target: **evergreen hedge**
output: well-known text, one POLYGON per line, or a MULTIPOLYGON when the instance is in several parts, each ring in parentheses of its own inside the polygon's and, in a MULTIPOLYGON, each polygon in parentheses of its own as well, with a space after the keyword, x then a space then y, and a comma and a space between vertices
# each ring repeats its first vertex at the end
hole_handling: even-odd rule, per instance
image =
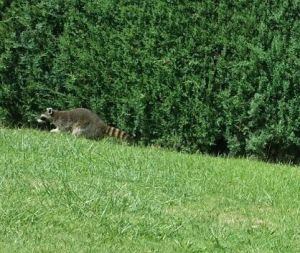
POLYGON ((136 135, 137 139, 147 144, 157 144, 181 150, 238 155, 254 155, 258 157, 297 161, 300 156, 300 56, 300 6, 298 0, 260 1, 227 1, 158 0, 154 1, 128 0, 96 0, 92 1, 76 0, 33 0, 29 1, 13 0, 0 0, 0 118, 5 124, 22 125, 32 125, 37 114, 49 106, 60 109, 87 107, 101 114, 106 121, 136 135))

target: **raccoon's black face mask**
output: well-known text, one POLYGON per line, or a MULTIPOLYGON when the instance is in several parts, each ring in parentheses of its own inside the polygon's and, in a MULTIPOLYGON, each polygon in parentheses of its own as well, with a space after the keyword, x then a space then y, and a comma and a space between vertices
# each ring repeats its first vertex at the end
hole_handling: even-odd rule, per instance
POLYGON ((53 110, 52 108, 48 108, 47 107, 46 112, 42 113, 38 119, 37 120, 38 123, 51 123, 52 121, 53 114, 53 110))

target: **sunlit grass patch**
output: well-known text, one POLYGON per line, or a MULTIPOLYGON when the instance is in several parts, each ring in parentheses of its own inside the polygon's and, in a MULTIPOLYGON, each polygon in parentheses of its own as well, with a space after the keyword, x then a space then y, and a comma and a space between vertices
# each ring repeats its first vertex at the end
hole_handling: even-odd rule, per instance
POLYGON ((299 167, 284 166, 243 159, 215 158, 202 155, 187 155, 155 148, 136 147, 113 142, 108 139, 99 142, 80 139, 64 134, 59 135, 31 130, 16 130, 0 129, 0 247, 5 252, 244 252, 299 252, 300 210, 299 182, 300 178, 299 167))

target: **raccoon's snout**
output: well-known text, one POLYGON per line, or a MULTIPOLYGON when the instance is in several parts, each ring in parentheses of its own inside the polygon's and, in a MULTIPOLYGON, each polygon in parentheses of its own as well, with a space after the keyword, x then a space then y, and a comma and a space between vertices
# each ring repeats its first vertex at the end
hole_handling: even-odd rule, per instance
POLYGON ((37 122, 40 123, 45 123, 45 121, 39 118, 38 120, 37 118, 37 122))
POLYGON ((38 121, 36 122, 41 123, 45 123, 49 120, 44 116, 42 116, 36 120, 38 121))

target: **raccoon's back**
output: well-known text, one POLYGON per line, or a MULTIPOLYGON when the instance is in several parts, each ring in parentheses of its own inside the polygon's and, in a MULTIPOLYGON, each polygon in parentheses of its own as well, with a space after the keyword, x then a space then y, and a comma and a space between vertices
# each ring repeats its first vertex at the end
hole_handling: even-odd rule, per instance
POLYGON ((85 108, 77 108, 69 111, 71 118, 75 121, 83 122, 88 123, 100 125, 105 125, 105 124, 100 118, 97 114, 85 108))

